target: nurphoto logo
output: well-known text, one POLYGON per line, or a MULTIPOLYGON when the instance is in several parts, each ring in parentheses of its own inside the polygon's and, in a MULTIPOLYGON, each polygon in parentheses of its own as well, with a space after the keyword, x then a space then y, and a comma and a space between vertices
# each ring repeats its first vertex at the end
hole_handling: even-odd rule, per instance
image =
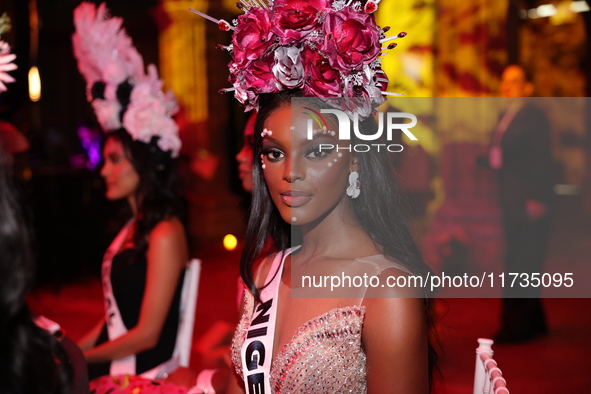
MULTIPOLYGON (((392 142, 393 130, 400 130, 411 140, 418 140, 409 129, 417 125, 417 119, 415 115, 409 113, 397 112, 378 113, 378 127, 374 134, 364 134, 360 131, 358 114, 354 113, 352 123, 349 116, 343 111, 336 109, 320 109, 320 112, 307 107, 305 108, 310 111, 305 113, 311 117, 307 121, 307 140, 313 140, 315 132, 314 124, 316 123, 322 131, 328 131, 328 124, 325 118, 322 114, 330 114, 335 115, 338 121, 338 139, 341 141, 350 141, 351 137, 351 123, 353 126, 353 133, 359 140, 366 141, 374 141, 380 138, 385 131, 387 140, 392 142), (402 123, 406 119, 410 119, 410 123, 402 123)), ((378 151, 385 149, 389 152, 402 152, 403 146, 399 144, 375 144, 357 144, 346 146, 336 146, 332 144, 320 144, 319 150, 346 150, 359 153, 368 152, 374 149, 378 151)), ((332 136, 336 136, 337 132, 330 132, 332 136)))

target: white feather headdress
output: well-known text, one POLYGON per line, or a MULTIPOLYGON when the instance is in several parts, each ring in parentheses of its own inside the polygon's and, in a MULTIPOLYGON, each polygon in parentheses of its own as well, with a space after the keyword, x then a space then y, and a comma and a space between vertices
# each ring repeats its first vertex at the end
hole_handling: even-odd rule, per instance
POLYGON ((182 143, 178 136, 178 127, 171 117, 179 110, 171 91, 165 95, 162 91, 162 83, 154 65, 148 65, 148 73, 145 73, 143 60, 122 25, 122 18, 110 16, 104 3, 97 7, 91 3, 83 2, 74 10, 74 22, 76 30, 72 38, 74 54, 78 61, 78 67, 87 84, 87 98, 92 104, 100 124, 106 132, 124 127, 134 140, 150 143, 153 137, 158 137, 157 144, 164 151, 171 151, 172 157, 177 157, 182 143))

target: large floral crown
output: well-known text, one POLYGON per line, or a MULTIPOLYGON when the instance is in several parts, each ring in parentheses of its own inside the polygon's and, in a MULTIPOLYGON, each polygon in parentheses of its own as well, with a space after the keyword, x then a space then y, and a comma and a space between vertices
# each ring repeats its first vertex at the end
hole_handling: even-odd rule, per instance
POLYGON ((152 64, 148 66, 148 73, 144 72, 144 64, 141 56, 133 45, 131 39, 122 27, 123 19, 116 17, 109 17, 108 11, 104 3, 97 7, 91 3, 83 2, 74 10, 74 22, 76 30, 72 38, 74 53, 78 61, 78 67, 87 84, 87 98, 91 102, 101 127, 106 131, 116 130, 122 127, 131 135, 132 139, 148 144, 155 138, 158 147, 165 152, 170 151, 173 158, 177 157, 181 147, 177 124, 171 117, 179 110, 171 91, 166 95, 162 91, 162 82, 159 78, 156 67, 152 64))
POLYGON ((365 2, 348 0, 265 0, 240 0, 237 6, 245 12, 230 24, 223 20, 218 20, 194 10, 191 11, 217 23, 221 30, 233 30, 232 43, 228 46, 220 46, 230 52, 232 60, 229 64, 231 88, 221 91, 234 91, 235 97, 246 106, 246 110, 258 109, 258 98, 261 93, 275 93, 290 89, 301 89, 306 97, 343 98, 343 100, 332 100, 349 113, 354 110, 362 117, 370 116, 384 100, 384 95, 398 95, 387 91, 388 79, 381 67, 381 58, 387 49, 393 49, 397 44, 386 42, 407 35, 403 32, 386 38, 387 27, 382 30, 377 26, 373 15, 380 0, 370 0, 365 2))

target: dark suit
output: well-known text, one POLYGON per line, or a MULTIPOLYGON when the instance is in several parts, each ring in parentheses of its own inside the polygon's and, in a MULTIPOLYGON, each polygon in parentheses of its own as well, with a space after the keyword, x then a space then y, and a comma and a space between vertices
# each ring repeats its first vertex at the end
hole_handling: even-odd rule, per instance
MULTIPOLYGON (((543 111, 526 103, 515 114, 503 133, 500 143, 502 154, 502 165, 499 170, 500 202, 502 210, 506 244, 505 273, 542 273, 548 245, 554 201, 555 168, 551 153, 551 134, 547 118, 543 111), (531 219, 526 210, 526 200, 535 200, 545 205, 547 209, 546 215, 538 219, 531 219)), ((505 286, 503 296, 502 327, 501 331, 516 341, 529 339, 546 332, 545 318, 540 299, 540 288, 530 287, 526 288, 505 286)))

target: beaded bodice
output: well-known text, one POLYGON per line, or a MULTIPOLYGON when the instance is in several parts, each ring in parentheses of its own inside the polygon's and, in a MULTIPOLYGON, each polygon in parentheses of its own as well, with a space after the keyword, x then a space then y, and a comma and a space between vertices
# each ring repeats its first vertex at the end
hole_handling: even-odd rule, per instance
MULTIPOLYGON (((366 357, 361 346, 361 338, 365 307, 351 306, 331 310, 308 321, 296 331, 291 341, 285 344, 273 361, 270 373, 273 393, 366 393, 366 357)), ((232 359, 237 373, 242 377, 241 349, 251 322, 254 303, 252 295, 246 289, 245 294, 244 313, 235 333, 232 345, 232 359)))

